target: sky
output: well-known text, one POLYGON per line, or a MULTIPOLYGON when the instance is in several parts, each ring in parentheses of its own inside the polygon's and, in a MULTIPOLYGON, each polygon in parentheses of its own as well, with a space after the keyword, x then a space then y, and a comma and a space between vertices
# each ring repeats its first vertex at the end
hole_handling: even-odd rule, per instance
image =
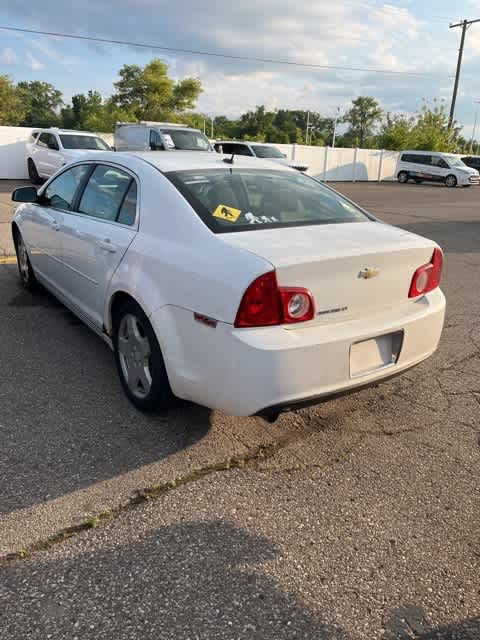
MULTIPOLYGON (((236 2, 213 0, 109 0, 83 0, 79 2, 51 0, 0 0, 0 26, 10 26, 155 44, 161 46, 332 67, 357 67, 371 71, 355 71, 238 60, 185 53, 168 53, 147 48, 90 43, 51 37, 0 31, 0 73, 7 74, 15 81, 36 79, 50 82, 62 91, 67 102, 73 94, 95 89, 107 98, 113 91, 113 85, 123 64, 145 64, 156 55, 169 64, 170 74, 177 79, 187 76, 199 77, 204 89, 196 109, 213 116, 223 114, 232 117, 263 103, 268 109, 293 108, 318 111, 327 117, 338 110, 345 111, 352 99, 360 95, 372 95, 387 111, 413 113, 421 108, 423 99, 445 99, 449 108, 461 29, 449 29, 449 24, 464 18, 480 18, 480 0, 424 0, 420 2, 409 0, 296 0, 243 0, 236 2), (389 75, 378 71, 401 72, 389 75)), ((456 114, 466 135, 470 135, 475 116, 476 100, 480 100, 480 26, 480 22, 468 29, 456 114)))

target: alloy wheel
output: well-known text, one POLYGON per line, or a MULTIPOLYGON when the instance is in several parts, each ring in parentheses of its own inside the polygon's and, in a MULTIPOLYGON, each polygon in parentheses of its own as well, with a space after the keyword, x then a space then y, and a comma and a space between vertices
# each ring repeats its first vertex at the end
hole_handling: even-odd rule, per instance
POLYGON ((150 342, 138 317, 132 313, 128 313, 122 317, 119 328, 118 337, 118 352, 122 373, 129 388, 133 395, 140 399, 145 398, 150 392, 152 385, 151 348, 150 342))

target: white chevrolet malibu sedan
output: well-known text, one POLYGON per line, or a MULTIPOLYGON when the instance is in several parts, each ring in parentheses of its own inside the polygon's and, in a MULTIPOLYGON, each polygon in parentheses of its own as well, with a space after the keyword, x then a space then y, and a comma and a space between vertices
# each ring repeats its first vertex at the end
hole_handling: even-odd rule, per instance
POLYGON ((29 288, 40 282, 111 345, 121 381, 128 398, 141 410, 167 409, 177 397, 239 416, 258 414, 271 417, 285 410, 312 403, 383 380, 422 362, 436 351, 444 323, 445 299, 439 287, 443 256, 435 242, 383 223, 317 180, 270 161, 198 152, 169 154, 104 152, 63 168, 37 191, 32 187, 17 188, 12 199, 19 203, 12 225, 21 281, 29 288))

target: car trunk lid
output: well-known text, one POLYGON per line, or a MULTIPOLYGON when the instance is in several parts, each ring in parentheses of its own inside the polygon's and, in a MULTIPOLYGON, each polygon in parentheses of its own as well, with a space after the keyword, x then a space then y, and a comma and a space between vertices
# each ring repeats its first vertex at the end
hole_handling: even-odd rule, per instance
POLYGON ((240 247, 268 260, 276 271, 279 286, 306 287, 311 291, 315 301, 316 313, 314 322, 330 323, 368 316, 409 302, 408 295, 413 274, 418 267, 430 261, 436 243, 403 230, 375 221, 362 222, 272 229, 257 227, 251 231, 223 234, 222 239, 230 244, 240 247))

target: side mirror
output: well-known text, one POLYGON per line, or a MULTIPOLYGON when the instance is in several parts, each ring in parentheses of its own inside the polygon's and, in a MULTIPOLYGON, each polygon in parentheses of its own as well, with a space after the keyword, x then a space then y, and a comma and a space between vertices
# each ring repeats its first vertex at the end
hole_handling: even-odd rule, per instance
POLYGON ((37 191, 34 187, 28 186, 26 187, 21 187, 14 190, 12 194, 12 201, 22 203, 36 203, 38 200, 38 196, 37 191))

